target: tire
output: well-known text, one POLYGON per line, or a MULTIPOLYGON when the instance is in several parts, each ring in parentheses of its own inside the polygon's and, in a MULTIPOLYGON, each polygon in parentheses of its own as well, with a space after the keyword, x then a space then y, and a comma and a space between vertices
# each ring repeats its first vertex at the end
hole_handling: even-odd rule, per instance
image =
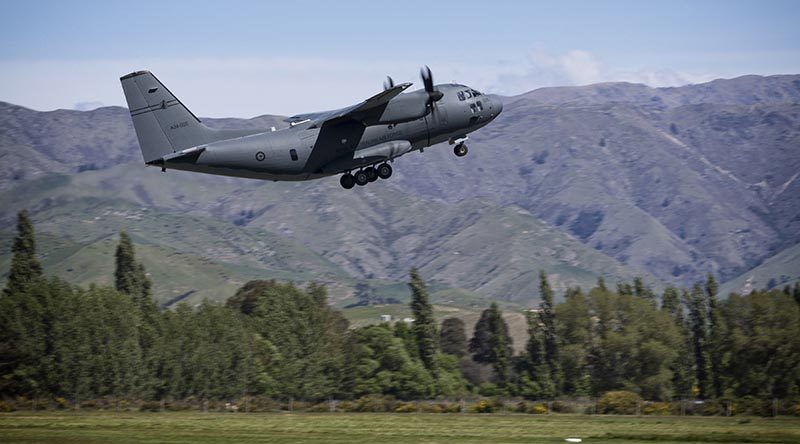
POLYGON ((466 156, 468 152, 468 148, 467 146, 462 144, 459 144, 455 146, 453 150, 455 155, 459 157, 461 157, 466 156))
POLYGON ((380 165, 376 168, 378 176, 382 179, 387 179, 391 177, 393 171, 391 166, 387 163, 384 163, 380 165))
POLYGON ((355 185, 355 180, 352 174, 347 173, 347 174, 342 175, 340 179, 340 183, 343 188, 348 189, 352 189, 355 185))
POLYGON ((361 170, 354 174, 354 179, 356 184, 360 186, 362 186, 366 185, 369 181, 369 180, 366 173, 362 170, 361 170))
POLYGON ((376 169, 372 167, 367 168, 363 170, 367 176, 369 182, 373 182, 377 180, 378 179, 378 175, 376 169))

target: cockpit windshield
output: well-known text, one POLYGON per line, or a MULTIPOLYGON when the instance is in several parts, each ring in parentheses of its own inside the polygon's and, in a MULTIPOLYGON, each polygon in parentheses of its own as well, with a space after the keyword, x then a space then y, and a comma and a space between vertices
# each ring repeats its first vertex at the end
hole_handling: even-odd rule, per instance
POLYGON ((458 91, 457 94, 459 101, 463 101, 469 99, 483 95, 480 92, 473 89, 465 89, 467 90, 458 91))

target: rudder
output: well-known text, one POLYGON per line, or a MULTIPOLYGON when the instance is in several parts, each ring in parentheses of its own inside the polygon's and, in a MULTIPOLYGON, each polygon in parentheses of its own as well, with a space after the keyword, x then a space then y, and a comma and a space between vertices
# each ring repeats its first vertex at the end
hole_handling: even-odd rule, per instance
POLYGON ((120 78, 145 163, 157 160, 168 154, 204 144, 209 142, 210 130, 149 71, 137 71, 120 78))

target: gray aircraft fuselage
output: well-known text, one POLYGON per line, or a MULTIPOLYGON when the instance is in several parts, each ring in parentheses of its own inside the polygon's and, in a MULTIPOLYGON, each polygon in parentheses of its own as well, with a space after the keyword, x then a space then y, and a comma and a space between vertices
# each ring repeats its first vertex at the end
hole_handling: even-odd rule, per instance
POLYGON ((139 71, 121 78, 146 164, 172 169, 229 176, 269 180, 298 181, 345 173, 390 161, 409 152, 447 141, 461 147, 468 133, 487 125, 503 111, 499 96, 485 95, 467 86, 455 84, 440 84, 433 87, 437 92, 434 101, 429 100, 429 92, 424 89, 402 93, 410 84, 395 86, 358 105, 340 110, 296 116, 288 119, 290 126, 282 129, 221 131, 208 129, 148 71, 139 71))

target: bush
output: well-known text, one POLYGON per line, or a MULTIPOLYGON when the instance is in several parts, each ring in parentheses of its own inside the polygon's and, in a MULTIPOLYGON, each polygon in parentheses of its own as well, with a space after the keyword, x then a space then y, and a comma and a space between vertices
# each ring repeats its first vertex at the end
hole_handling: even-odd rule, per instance
POLYGON ((356 411, 361 412, 387 412, 392 411, 396 402, 392 400, 379 396, 368 395, 360 398, 355 401, 356 406, 355 407, 356 411))
POLYGON ((145 401, 141 403, 140 407, 140 411, 145 411, 156 412, 161 410, 161 403, 158 401, 145 401))
POLYGON ((649 402, 645 404, 642 413, 645 415, 664 416, 673 414, 673 409, 671 403, 659 402, 649 402))
POLYGON ((308 406, 305 411, 308 412, 320 413, 321 412, 329 412, 330 410, 330 403, 328 402, 321 402, 308 406))
POLYGON ((495 404, 493 401, 486 399, 482 399, 476 403, 471 406, 469 410, 474 413, 494 413, 497 409, 495 404))
POLYGON ((547 406, 543 403, 537 403, 530 407, 529 413, 541 415, 542 414, 548 414, 548 410, 547 406))
POLYGON ((575 404, 571 402, 559 401, 553 401, 551 407, 552 411, 558 413, 576 413, 577 411, 575 404))
POLYGON ((11 405, 7 403, 4 401, 0 401, 0 412, 6 413, 14 410, 11 405))
POLYGON ((415 403, 411 402, 407 402, 405 403, 400 403, 394 410, 395 413, 412 413, 417 411, 417 408, 415 403))
POLYGON ((772 414, 771 403, 768 401, 764 401, 751 396, 747 396, 740 399, 735 403, 735 412, 748 415, 761 416, 769 416, 772 414))
POLYGON ((249 399, 250 404, 248 409, 252 412, 265 412, 278 411, 282 409, 282 404, 278 402, 271 398, 262 396, 254 396, 249 399))
POLYGON ((639 394, 628 391, 611 391, 605 393, 598 401, 597 408, 599 413, 606 414, 623 414, 632 415, 637 413, 637 409, 642 400, 639 394))

